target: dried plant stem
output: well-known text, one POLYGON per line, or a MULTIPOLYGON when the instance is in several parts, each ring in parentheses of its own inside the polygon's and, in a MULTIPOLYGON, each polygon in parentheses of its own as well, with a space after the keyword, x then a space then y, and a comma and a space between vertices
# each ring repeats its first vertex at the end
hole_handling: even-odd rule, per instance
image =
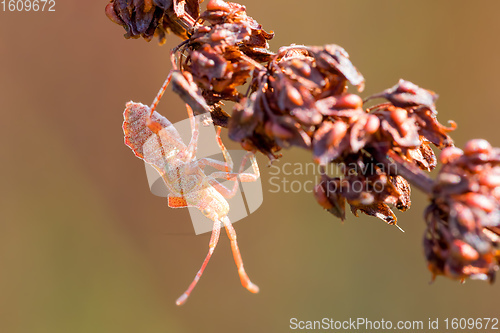
POLYGON ((432 196, 435 181, 415 165, 406 161, 392 150, 387 150, 385 153, 379 150, 375 150, 376 158, 377 162, 384 164, 385 168, 390 171, 394 170, 395 172, 394 176, 400 175, 413 185, 418 188, 429 196, 432 196))

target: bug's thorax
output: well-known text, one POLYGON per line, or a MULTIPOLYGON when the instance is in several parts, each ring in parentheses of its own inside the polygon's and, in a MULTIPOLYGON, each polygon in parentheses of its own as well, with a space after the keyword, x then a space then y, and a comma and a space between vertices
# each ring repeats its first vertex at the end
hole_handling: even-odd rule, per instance
MULTIPOLYGON (((163 174, 163 179, 166 184, 174 193, 182 195, 183 193, 187 193, 196 190, 197 185, 200 181, 199 175, 193 174, 188 174, 189 164, 179 159, 174 156, 168 159, 166 158, 167 163, 165 164, 165 168, 163 174)), ((171 152, 176 152, 176 149, 171 152)))
POLYGON ((193 167, 193 162, 185 162, 180 159, 172 159, 172 163, 167 164, 163 178, 166 185, 173 194, 183 197, 190 206, 198 208, 206 217, 212 220, 217 219, 219 220, 228 214, 229 210, 229 205, 223 195, 216 190, 207 180, 206 176, 199 167, 193 167))
MULTIPOLYGON (((221 220, 228 215, 229 211, 229 205, 226 199, 216 190, 210 186, 204 188, 197 193, 197 197, 193 203, 197 205, 195 206, 208 218, 213 221, 217 220, 221 220), (199 200, 200 197, 207 198, 203 200, 199 200)), ((190 199, 186 198, 187 202, 190 203, 190 199)))

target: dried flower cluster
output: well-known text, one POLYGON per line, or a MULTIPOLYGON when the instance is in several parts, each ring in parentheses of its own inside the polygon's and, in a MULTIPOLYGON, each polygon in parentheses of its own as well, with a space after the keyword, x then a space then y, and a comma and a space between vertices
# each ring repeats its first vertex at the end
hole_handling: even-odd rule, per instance
MULTIPOLYGON (((434 106, 436 95, 409 82, 401 80, 396 86, 372 97, 385 97, 389 102, 363 111, 361 99, 357 95, 344 94, 339 97, 329 97, 337 103, 332 103, 328 113, 329 117, 323 120, 313 137, 313 153, 316 161, 321 164, 326 164, 331 161, 350 166, 344 169, 343 179, 324 176, 323 182, 316 187, 315 194, 318 201, 324 208, 343 206, 342 202, 346 199, 354 213, 359 210, 369 215, 376 216, 391 224, 396 223, 396 218, 388 205, 394 206, 403 212, 410 207, 410 185, 406 179, 398 175, 397 168, 391 168, 386 164, 385 155, 390 151, 393 156, 399 156, 404 162, 413 164, 424 170, 432 170, 437 164, 430 142, 439 148, 451 145, 453 140, 446 134, 453 129, 445 127, 437 121, 434 106)), ((343 213, 334 215, 344 218, 343 213)))
POLYGON ((486 140, 476 139, 468 142, 463 151, 455 147, 447 148, 441 152, 440 160, 443 164, 436 181, 431 204, 426 211, 427 230, 424 239, 425 251, 429 266, 434 275, 439 275, 443 274, 449 277, 462 280, 468 277, 493 281, 499 266, 500 252, 500 149, 494 149, 486 140))
POLYGON ((125 28, 127 38, 142 37, 149 41, 156 34, 163 43, 166 32, 171 31, 185 40, 172 51, 173 70, 171 74, 174 91, 198 113, 210 111, 215 123, 228 128, 229 137, 240 143, 245 150, 262 152, 272 161, 278 158, 280 149, 297 146, 310 150, 314 161, 322 166, 338 162, 342 167, 342 176, 333 178, 325 174, 313 192, 319 204, 341 219, 345 219, 345 202, 349 203, 354 214, 358 211, 377 217, 391 224, 396 224, 396 217, 390 207, 404 211, 410 207, 410 182, 432 197, 432 203, 426 214, 428 226, 425 239, 425 250, 431 272, 457 278, 486 276, 491 281, 498 265, 499 211, 500 173, 497 166, 498 152, 483 141, 470 141, 462 155, 448 135, 456 126, 452 121, 449 128, 438 122, 435 104, 438 95, 402 79, 393 87, 363 100, 359 95, 347 92, 349 83, 361 93, 364 87, 364 78, 351 62, 346 51, 338 45, 313 46, 293 45, 280 48, 277 53, 270 52, 268 42, 275 35, 265 31, 254 19, 247 15, 245 6, 220 0, 209 0, 206 11, 200 14, 199 0, 111 0, 105 10, 108 17, 125 28), (424 173, 435 168, 438 162, 430 145, 444 150, 441 156, 443 167, 436 182, 424 173), (383 97, 386 102, 367 109, 363 107, 366 100, 383 97), (223 101, 235 102, 231 115, 222 110, 223 101))
POLYGON ((257 61, 266 61, 272 54, 268 49, 268 41, 275 35, 265 32, 257 22, 247 15, 243 6, 221 1, 211 1, 200 18, 209 25, 200 25, 193 28, 193 36, 180 46, 177 51, 177 55, 180 59, 177 65, 182 72, 190 73, 208 104, 212 105, 223 100, 239 101, 242 97, 236 88, 244 84, 256 67, 261 65, 257 61))
POLYGON ((191 28, 199 17, 200 11, 199 7, 201 0, 112 0, 105 8, 106 15, 114 22, 124 27, 126 31, 125 38, 138 38, 142 37, 149 42, 156 35, 162 45, 166 40, 166 34, 170 31, 184 39, 188 37, 191 33, 191 28))
POLYGON ((357 216, 358 210, 368 215, 377 217, 390 224, 396 224, 397 220, 389 205, 396 207, 403 212, 409 208, 411 204, 410 195, 410 185, 404 178, 398 175, 390 175, 384 171, 385 165, 378 163, 364 155, 358 155, 352 154, 345 159, 342 165, 342 178, 338 177, 332 178, 325 174, 322 175, 322 181, 314 188, 314 194, 319 204, 334 215, 344 220, 345 218, 345 206, 346 200, 351 207, 353 214, 357 216))
MULTIPOLYGON (((271 59, 264 68, 256 73, 252 86, 252 93, 246 97, 233 109, 233 116, 229 124, 229 135, 231 139, 242 142, 245 149, 262 151, 272 159, 276 158, 275 152, 284 147, 295 145, 312 150, 312 140, 315 132, 329 115, 329 104, 337 102, 332 96, 340 96, 345 92, 348 81, 362 90, 364 79, 351 63, 346 52, 341 47, 334 45, 327 45, 323 47, 314 47, 296 46, 284 47, 275 55, 271 59)), ((345 102, 362 103, 359 97, 354 101, 345 100, 345 102)))

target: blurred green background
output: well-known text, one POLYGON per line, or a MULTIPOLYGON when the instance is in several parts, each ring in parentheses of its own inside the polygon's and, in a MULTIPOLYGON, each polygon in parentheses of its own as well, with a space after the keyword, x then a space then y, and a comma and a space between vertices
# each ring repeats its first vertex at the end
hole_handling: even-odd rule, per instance
MULTIPOLYGON (((170 69, 168 53, 180 40, 172 35, 163 47, 140 40, 124 40, 122 28, 110 22, 103 13, 107 1, 56 0, 55 12, 22 13, 0 12, 0 134, 2 145, 0 219, 0 332, 94 332, 289 332, 289 319, 320 320, 326 316, 342 320, 364 316, 371 320, 426 320, 430 318, 499 316, 500 286, 470 280, 465 285, 439 277, 431 286, 421 243, 424 226, 422 215, 427 199, 415 189, 412 209, 398 217, 405 234, 373 218, 348 216, 344 224, 321 209, 309 193, 271 193, 266 158, 260 157, 265 202, 257 212, 235 225, 246 269, 261 291, 255 296, 241 287, 226 236, 222 239, 201 281, 184 307, 176 307, 174 303, 193 278, 207 251, 209 234, 194 236, 187 211, 168 208, 164 199, 151 195, 148 188, 143 165, 123 143, 122 112, 128 99, 150 103, 170 69)), ((498 120, 500 5, 499 1, 362 1, 334 0, 286 1, 242 1, 248 11, 265 29, 277 32, 270 48, 293 43, 315 45, 335 43, 344 47, 367 81, 364 97, 392 86, 401 77, 439 93, 439 121, 455 120, 459 126, 452 136, 460 147, 470 138, 483 137, 500 147, 498 120)), ((185 108, 170 90, 158 109, 173 122, 186 118, 185 108)), ((296 150, 286 151, 279 164, 310 161, 310 154, 296 150)))

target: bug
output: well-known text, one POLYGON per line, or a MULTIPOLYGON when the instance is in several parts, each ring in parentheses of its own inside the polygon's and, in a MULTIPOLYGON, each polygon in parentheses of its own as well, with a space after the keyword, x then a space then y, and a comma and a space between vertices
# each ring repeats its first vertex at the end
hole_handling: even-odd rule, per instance
MULTIPOLYGON (((244 157, 238 172, 233 173, 233 162, 220 137, 221 127, 216 126, 216 139, 224 158, 224 162, 209 158, 196 159, 196 155, 199 129, 192 108, 186 104, 190 122, 192 135, 189 143, 186 147, 173 124, 155 110, 172 76, 170 74, 150 107, 136 102, 128 102, 125 109, 123 127, 126 145, 131 148, 135 155, 153 166, 159 173, 170 192, 168 196, 168 206, 172 208, 196 207, 208 218, 213 221, 213 226, 208 253, 194 279, 185 292, 177 299, 176 304, 181 305, 185 302, 201 277, 212 255, 219 240, 221 225, 223 225, 230 240, 233 255, 242 285, 252 293, 258 293, 259 287, 251 282, 244 268, 236 237, 236 233, 228 217, 229 207, 226 199, 234 196, 238 188, 238 179, 243 182, 250 182, 255 181, 261 176, 254 154, 249 151, 244 157), (230 188, 225 187, 216 179, 223 179, 234 181, 234 186, 230 188), (244 167, 249 159, 254 173, 243 173, 244 167), (207 176, 204 171, 205 166, 210 166, 218 170, 207 176)), ((178 84, 179 79, 174 76, 174 80, 178 84)))

